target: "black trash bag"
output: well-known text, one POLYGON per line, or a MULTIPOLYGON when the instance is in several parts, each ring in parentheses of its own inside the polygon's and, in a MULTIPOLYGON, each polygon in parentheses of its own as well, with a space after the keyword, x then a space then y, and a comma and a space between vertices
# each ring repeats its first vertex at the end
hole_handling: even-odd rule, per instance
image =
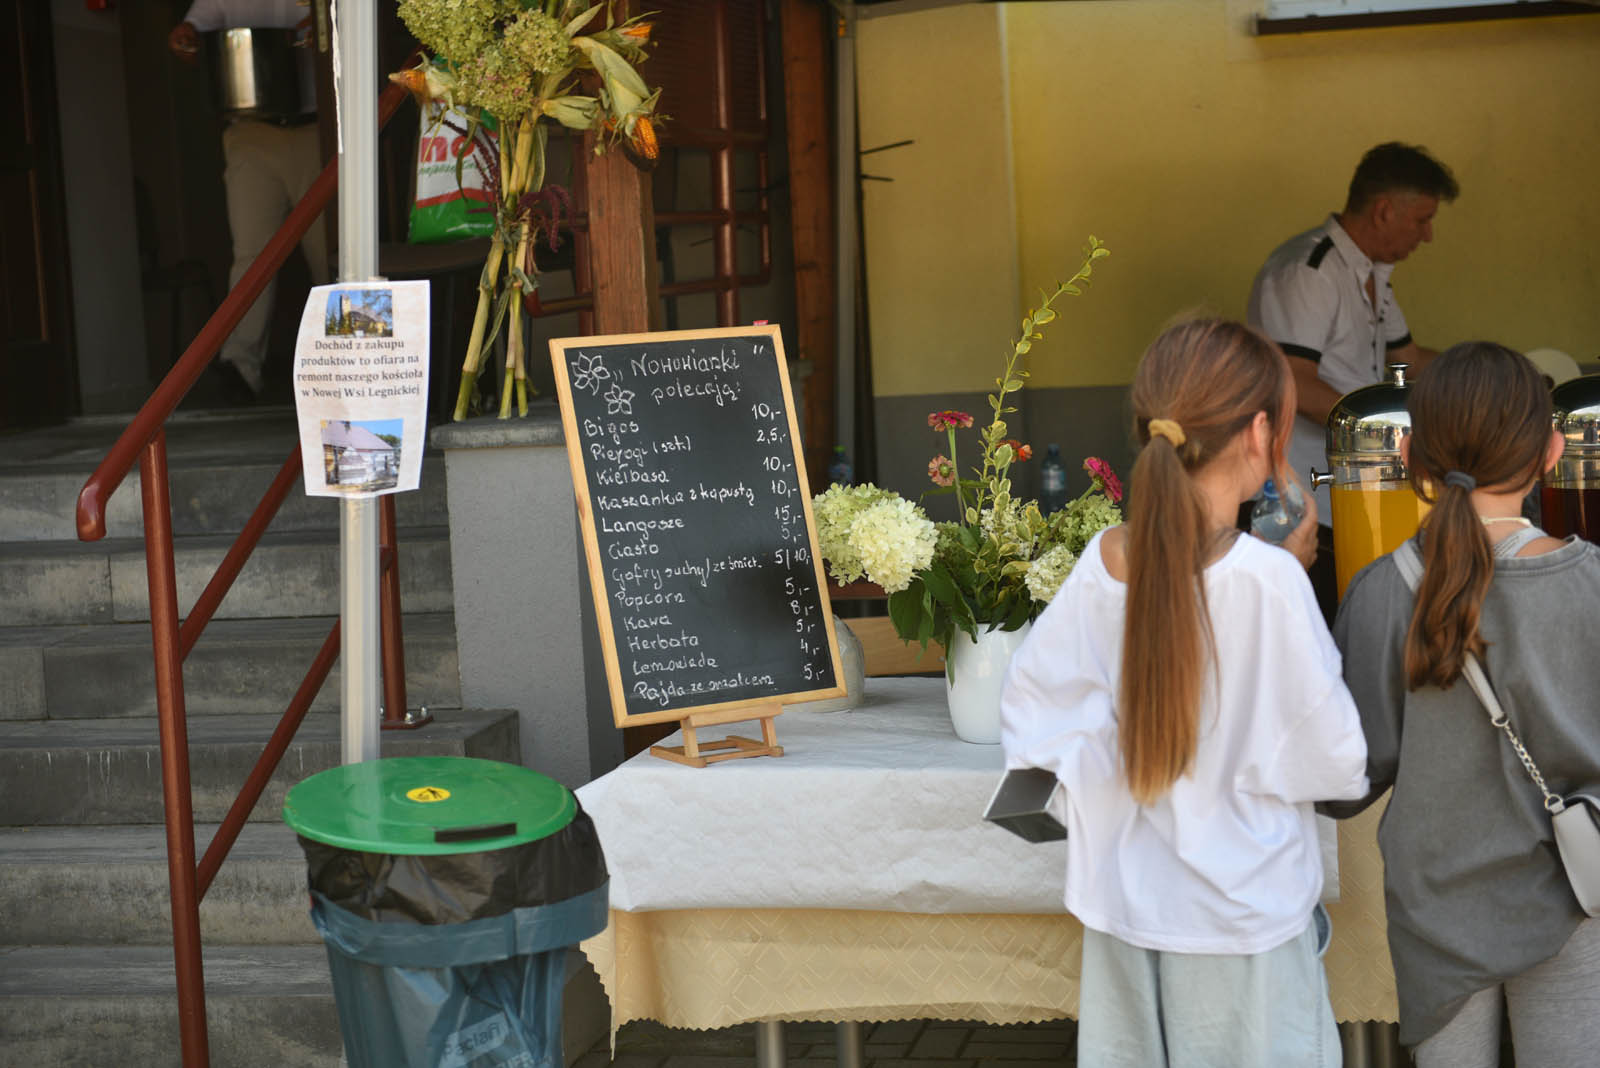
POLYGON ((534 841, 497 850, 438 855, 401 855, 355 851, 299 837, 307 858, 309 888, 334 905, 361 918, 384 923, 455 924, 502 915, 514 909, 549 904, 585 894, 605 885, 609 876, 598 836, 591 819, 580 807, 564 829, 534 841))

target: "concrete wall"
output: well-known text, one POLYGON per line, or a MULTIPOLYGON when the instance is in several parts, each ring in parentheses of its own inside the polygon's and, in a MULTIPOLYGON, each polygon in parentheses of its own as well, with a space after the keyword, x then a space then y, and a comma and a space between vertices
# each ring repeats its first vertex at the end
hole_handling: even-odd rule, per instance
POLYGON ((88 414, 136 409, 147 394, 144 311, 140 285, 130 140, 124 101, 122 25, 115 10, 90 11, 78 0, 51 0, 75 334, 83 410, 88 414))
POLYGON ((1257 38, 1248 29, 1261 0, 1076 0, 1072 3, 962 6, 864 20, 859 35, 862 146, 915 137, 916 146, 866 157, 866 170, 895 180, 865 184, 868 285, 882 480, 915 471, 935 449, 922 418, 945 401, 976 398, 978 415, 1019 319, 1042 287, 1075 269, 1084 237, 1093 232, 1113 249, 1088 296, 1067 303, 1031 356, 1034 392, 1015 419, 1036 444, 1060 439, 1070 466, 1086 451, 1116 454, 1126 441, 1113 414, 1145 344, 1173 316, 1196 307, 1242 317, 1252 276, 1274 245, 1341 206, 1351 170, 1366 147, 1390 138, 1425 144, 1454 169, 1464 192, 1438 216, 1435 245, 1422 248, 1396 271, 1395 287, 1418 340, 1434 346, 1485 336, 1519 347, 1556 346, 1588 364, 1600 357, 1600 217, 1587 208, 1593 176, 1600 167, 1600 17, 1578 16, 1257 38))

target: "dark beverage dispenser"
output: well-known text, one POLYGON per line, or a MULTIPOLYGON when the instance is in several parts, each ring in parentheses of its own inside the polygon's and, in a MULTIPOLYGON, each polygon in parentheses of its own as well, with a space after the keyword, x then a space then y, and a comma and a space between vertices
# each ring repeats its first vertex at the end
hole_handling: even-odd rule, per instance
POLYGON ((1552 392, 1554 428, 1565 438, 1564 450, 1555 467, 1544 475, 1540 488, 1542 525, 1548 534, 1558 538, 1576 534, 1589 541, 1600 545, 1600 373, 1572 379, 1555 387, 1552 392))

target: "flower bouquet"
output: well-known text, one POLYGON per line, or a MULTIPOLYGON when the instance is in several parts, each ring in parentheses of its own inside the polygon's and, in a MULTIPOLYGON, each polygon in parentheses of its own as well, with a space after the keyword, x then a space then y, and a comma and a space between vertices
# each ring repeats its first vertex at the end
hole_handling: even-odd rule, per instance
MULTIPOLYGON (((920 506, 894 492, 870 485, 834 485, 813 500, 819 547, 834 580, 843 584, 864 578, 882 586, 889 595, 889 615, 897 634, 905 641, 937 642, 948 650, 958 630, 976 641, 980 630, 1016 631, 1032 620, 1055 595, 1094 533, 1120 522, 1121 485, 1108 464, 1092 457, 1084 463, 1092 485, 1075 500, 1047 516, 1033 500, 1020 500, 1012 494, 1011 465, 1031 459, 1032 449, 1006 434, 1007 395, 1021 389, 1029 374, 1021 365, 1041 329, 1057 317, 1052 305, 1061 295, 1080 295, 1095 262, 1110 252, 1091 235, 1082 267, 1027 315, 989 402, 994 415, 980 434, 981 460, 970 479, 959 475, 955 430, 973 426, 973 417, 957 410, 931 413, 929 427, 946 435, 947 450, 929 461, 929 477, 940 489, 956 496, 958 520, 934 524, 920 506)), ((947 670, 953 680, 953 658, 947 657, 947 670)))
POLYGON ((635 68, 644 59, 652 25, 638 17, 616 20, 609 0, 401 0, 397 11, 409 30, 433 55, 413 69, 390 75, 423 102, 436 101, 466 111, 465 129, 445 110, 445 120, 456 134, 458 173, 465 156, 474 155, 485 178, 496 225, 479 285, 479 299, 471 330, 454 417, 461 421, 470 411, 485 352, 508 318, 510 329, 499 417, 509 417, 514 395, 520 415, 528 412, 522 320, 525 302, 531 310, 538 277, 532 252, 541 233, 555 246, 563 209, 570 213, 569 193, 560 186, 545 187, 548 119, 576 131, 597 131, 596 152, 617 141, 638 161, 655 160, 658 151, 652 119, 660 92, 650 90, 635 68), (498 137, 483 137, 480 112, 489 115, 498 137))

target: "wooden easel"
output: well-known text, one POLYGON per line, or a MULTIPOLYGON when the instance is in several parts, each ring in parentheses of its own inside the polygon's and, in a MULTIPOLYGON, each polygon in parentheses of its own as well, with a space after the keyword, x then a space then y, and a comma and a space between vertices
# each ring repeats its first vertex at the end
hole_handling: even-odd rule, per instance
POLYGON ((738 706, 724 709, 691 713, 680 721, 685 744, 681 746, 651 746, 650 753, 655 756, 694 767, 704 768, 711 763, 747 757, 764 756, 782 757, 784 750, 777 744, 773 719, 783 711, 783 704, 773 702, 738 706), (731 735, 720 740, 708 742, 698 741, 697 729, 746 720, 760 720, 762 732, 762 741, 731 735), (707 755, 703 753, 720 750, 731 750, 707 755))

